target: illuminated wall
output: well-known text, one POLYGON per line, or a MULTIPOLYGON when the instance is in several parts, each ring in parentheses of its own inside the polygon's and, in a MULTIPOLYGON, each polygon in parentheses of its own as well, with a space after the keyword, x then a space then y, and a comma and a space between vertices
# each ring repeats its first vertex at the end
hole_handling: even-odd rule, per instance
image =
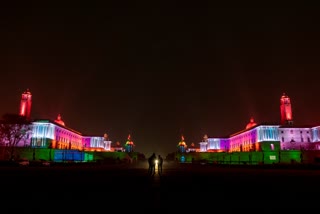
POLYGON ((32 129, 31 142, 30 146, 33 147, 38 147, 45 148, 49 147, 49 144, 54 142, 56 140, 55 135, 55 125, 47 122, 35 122, 33 123, 32 124, 32 129))
POLYGON ((112 141, 108 140, 104 140, 104 149, 107 151, 111 151, 111 145, 112 141))
POLYGON ((270 141, 279 141, 279 125, 264 125, 260 126, 257 126, 259 127, 255 128, 257 131, 257 141, 255 142, 270 141))
POLYGON ((293 127, 280 127, 279 130, 281 149, 284 150, 290 150, 297 149, 295 150, 306 149, 308 150, 313 149, 318 149, 314 147, 317 144, 313 143, 319 141, 318 136, 318 132, 319 134, 318 128, 313 128, 293 127))
POLYGON ((229 138, 210 138, 205 142, 200 142, 200 152, 207 152, 211 150, 220 149, 223 151, 234 152, 263 151, 293 150, 320 150, 320 126, 310 127, 295 127, 291 126, 269 125, 259 125, 254 128, 240 132, 230 136, 229 138))
POLYGON ((44 120, 44 121, 33 122, 32 125, 32 135, 31 146, 34 147, 50 147, 60 149, 76 149, 80 150, 83 149, 82 141, 82 137, 81 134, 67 129, 65 128, 44 120))
POLYGON ((32 131, 33 130, 28 131, 26 135, 16 144, 16 147, 30 147, 31 143, 32 131))
POLYGON ((262 142, 266 141, 270 142, 271 141, 279 142, 279 133, 278 129, 279 125, 261 125, 251 129, 247 130, 239 134, 236 134, 230 137, 229 147, 229 151, 233 152, 238 151, 250 151, 257 150, 257 143, 261 144, 262 142))
POLYGON ((207 140, 203 142, 200 142, 200 151, 204 152, 209 151, 224 151, 229 149, 229 139, 225 138, 207 138, 207 140))
POLYGON ((207 141, 200 142, 200 152, 206 152, 210 150, 217 150, 233 152, 248 151, 258 151, 261 147, 261 143, 266 142, 270 143, 275 142, 279 142, 279 125, 261 125, 254 128, 243 131, 230 136, 229 138, 208 138, 207 141))
POLYGON ((104 139, 103 137, 95 136, 91 136, 90 139, 90 143, 89 147, 94 148, 99 148, 103 149, 105 148, 104 139))
POLYGON ((84 136, 83 136, 82 140, 83 146, 84 144, 84 149, 94 151, 94 150, 99 151, 110 151, 112 150, 111 145, 112 141, 108 140, 107 140, 103 137, 84 136))
POLYGON ((230 137, 229 146, 229 150, 230 152, 249 151, 253 149, 253 144, 258 141, 257 134, 257 128, 255 128, 243 132, 234 136, 230 137))
POLYGON ((218 138, 208 138, 208 142, 207 149, 210 150, 217 150, 221 149, 220 144, 220 139, 218 138))
POLYGON ((320 150, 320 126, 316 126, 316 127, 311 128, 311 140, 315 150, 320 150))
POLYGON ((311 141, 314 142, 320 142, 320 126, 314 126, 316 127, 312 127, 310 131, 311 131, 311 141))
POLYGON ((39 148, 50 148, 61 149, 82 150, 91 148, 95 150, 107 151, 111 151, 111 141, 106 140, 102 137, 96 136, 84 136, 80 133, 54 123, 48 120, 39 120, 32 123, 32 130, 28 136, 20 141, 17 146, 20 147, 27 146, 39 148))
POLYGON ((207 152, 207 148, 208 142, 202 142, 198 143, 200 144, 200 152, 207 152))
POLYGON ((230 139, 228 138, 222 138, 220 139, 221 149, 225 151, 229 151, 230 147, 230 139))
POLYGON ((83 136, 82 139, 82 144, 84 148, 89 148, 91 144, 91 137, 89 136, 83 136))
POLYGON ((261 150, 266 151, 289 150, 320 150, 320 126, 312 127, 295 127, 291 126, 269 125, 259 125, 254 128, 240 132, 230 136, 230 138, 208 138, 207 142, 200 142, 200 152, 206 152, 212 149, 220 149, 224 151, 235 152, 259 151, 261 150))

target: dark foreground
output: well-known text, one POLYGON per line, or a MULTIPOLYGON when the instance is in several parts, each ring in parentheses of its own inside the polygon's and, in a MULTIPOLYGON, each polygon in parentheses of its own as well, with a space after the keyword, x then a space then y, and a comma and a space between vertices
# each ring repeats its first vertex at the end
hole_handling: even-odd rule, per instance
POLYGON ((1 193, 1 199, 18 200, 30 200, 37 202, 45 200, 50 204, 54 199, 63 203, 78 200, 90 202, 97 201, 97 206, 125 206, 122 208, 147 206, 158 207, 169 206, 173 207, 200 206, 219 206, 216 201, 245 200, 247 204, 251 204, 255 200, 271 200, 277 204, 289 204, 301 203, 301 200, 312 200, 320 197, 320 169, 265 169, 240 168, 223 166, 179 164, 165 162, 162 175, 157 174, 153 177, 147 176, 147 163, 115 165, 88 165, 37 167, 0 167, 2 188, 1 193))

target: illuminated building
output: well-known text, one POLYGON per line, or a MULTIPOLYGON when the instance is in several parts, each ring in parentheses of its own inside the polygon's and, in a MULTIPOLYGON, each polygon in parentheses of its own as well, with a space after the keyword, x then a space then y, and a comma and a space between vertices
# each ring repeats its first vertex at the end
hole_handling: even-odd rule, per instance
POLYGON ((206 134, 203 138, 203 141, 199 143, 200 145, 200 152, 218 152, 225 151, 223 150, 227 148, 226 142, 227 144, 228 140, 224 138, 208 138, 208 137, 206 134))
POLYGON ((70 128, 50 120, 40 119, 42 120, 34 120, 32 123, 32 134, 30 137, 30 147, 43 148, 66 149, 76 150, 99 151, 107 151, 107 146, 105 145, 104 138, 99 136, 86 136, 81 133, 70 128))
POLYGON ((228 139, 228 145, 229 143, 228 151, 233 152, 258 151, 261 151, 262 147, 261 145, 264 144, 264 145, 269 143, 271 148, 273 144, 279 143, 279 125, 265 124, 260 124, 248 129, 246 129, 237 133, 230 135, 228 139))
POLYGON ((19 115, 24 116, 29 120, 30 120, 31 116, 31 109, 32 99, 32 95, 28 88, 26 91, 22 93, 20 104, 19 115))
POLYGON ((263 151, 297 150, 320 150, 320 126, 304 125, 299 126, 293 124, 290 98, 287 95, 283 94, 280 99, 280 107, 281 117, 280 124, 275 124, 265 123, 257 124, 251 116, 250 121, 246 126, 245 129, 223 138, 217 138, 205 136, 202 142, 200 142, 200 152, 240 152, 263 151))
POLYGON ((252 165, 275 164, 295 164, 299 163, 304 165, 313 164, 320 165, 320 125, 299 125, 293 124, 293 120, 291 108, 291 102, 288 96, 284 94, 280 99, 280 109, 281 115, 279 123, 256 123, 251 116, 249 123, 240 131, 224 137, 209 137, 205 135, 199 145, 199 149, 196 149, 197 152, 191 152, 191 150, 182 151, 175 153, 175 160, 182 162, 207 164, 205 163, 220 164, 252 165))
MULTIPOLYGON (((106 134, 103 136, 89 136, 81 133, 68 127, 62 119, 61 114, 59 114, 55 120, 45 119, 36 119, 31 121, 31 125, 32 131, 28 134, 26 138, 20 141, 16 146, 19 147, 44 148, 48 148, 66 150, 93 151, 112 151, 111 145, 112 141, 109 140, 106 134)), ((29 119, 31 119, 31 94, 28 88, 22 95, 20 106, 19 115, 25 116, 29 119)))

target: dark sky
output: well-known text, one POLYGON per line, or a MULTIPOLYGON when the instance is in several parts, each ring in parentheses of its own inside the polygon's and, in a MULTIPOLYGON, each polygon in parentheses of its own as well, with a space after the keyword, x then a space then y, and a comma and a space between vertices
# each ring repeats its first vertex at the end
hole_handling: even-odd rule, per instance
POLYGON ((319 69, 320 38, 318 17, 318 9, 315 5, 287 4, 269 5, 217 4, 212 1, 200 1, 160 3, 124 1, 90 1, 83 4, 79 1, 61 5, 38 4, 2 5, 0 12, 0 61, 2 101, 0 107, 1 115, 8 112, 17 113, 19 108, 21 93, 29 88, 33 96, 32 117, 55 119, 59 112, 67 126, 85 134, 100 135, 107 133, 112 141, 124 143, 129 133, 136 146, 135 150, 147 154, 154 152, 165 155, 175 150, 182 133, 188 145, 200 142, 205 133, 210 137, 222 137, 243 130, 252 115, 257 123, 280 121, 279 100, 284 91, 291 99, 295 124, 320 124, 319 69))

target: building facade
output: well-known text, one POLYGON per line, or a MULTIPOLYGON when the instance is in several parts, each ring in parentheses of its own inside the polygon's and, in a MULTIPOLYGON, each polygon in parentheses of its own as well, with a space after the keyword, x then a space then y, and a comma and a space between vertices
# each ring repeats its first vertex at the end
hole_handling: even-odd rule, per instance
MULTIPOLYGON (((285 94, 283 94, 280 99, 280 124, 275 124, 265 123, 257 124, 251 116, 250 121, 246 126, 245 129, 222 138, 216 137, 209 137, 205 135, 199 145, 199 152, 241 152, 264 151, 275 151, 298 150, 320 150, 320 126, 316 125, 296 125, 293 123, 293 119, 291 107, 291 99, 285 94)), ((183 148, 181 146, 179 152, 187 152, 189 151, 185 143, 183 148)))
POLYGON ((85 135, 80 132, 67 127, 65 123, 62 118, 60 113, 55 120, 47 119, 39 119, 31 120, 31 111, 32 95, 28 88, 26 91, 22 93, 19 111, 19 115, 24 116, 31 121, 31 131, 28 132, 24 138, 19 141, 16 145, 16 147, 46 148, 58 149, 65 150, 94 151, 114 151, 111 145, 113 143, 108 138, 106 133, 102 136, 91 136, 85 135))

